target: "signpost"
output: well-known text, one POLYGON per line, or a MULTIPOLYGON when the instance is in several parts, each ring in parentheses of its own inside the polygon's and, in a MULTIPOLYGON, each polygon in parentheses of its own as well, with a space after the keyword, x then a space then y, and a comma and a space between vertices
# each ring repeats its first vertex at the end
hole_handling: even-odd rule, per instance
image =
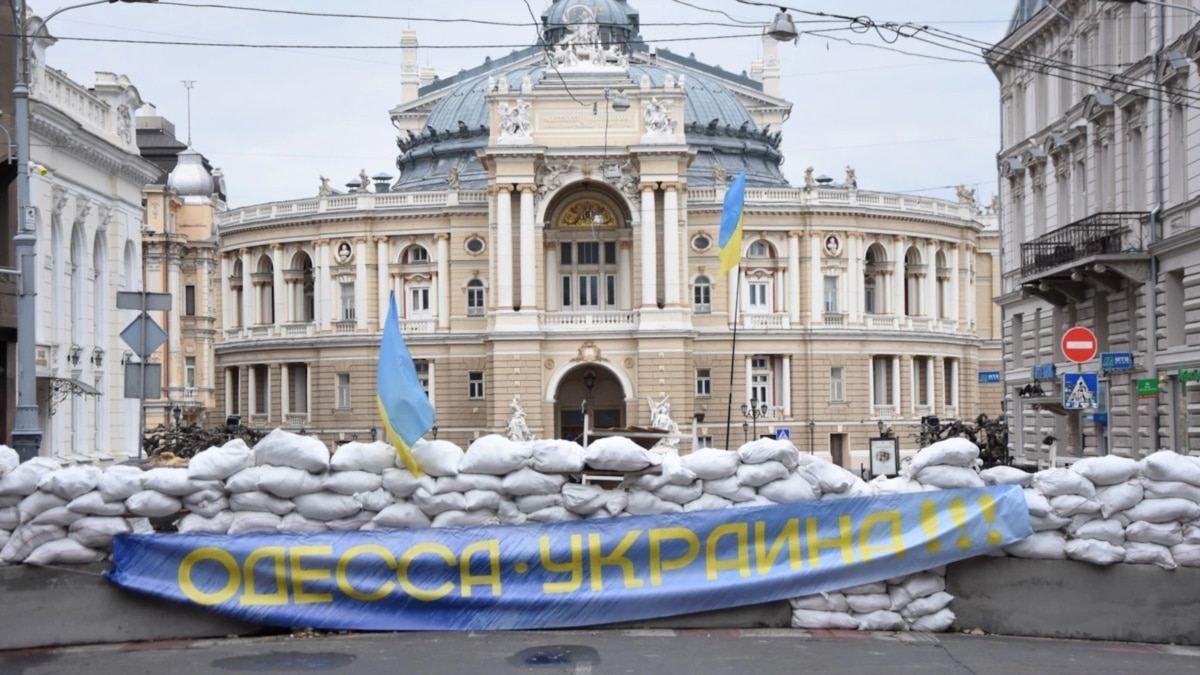
POLYGON ((791 436, 790 429, 786 428, 779 428, 775 430, 775 440, 790 440, 791 436))
POLYGON ((139 399, 139 460, 142 456, 145 421, 144 403, 147 398, 161 398, 162 365, 148 363, 149 358, 167 339, 167 334, 146 312, 151 311, 169 311, 172 305, 172 296, 164 293, 134 292, 118 292, 117 309, 136 310, 140 313, 121 334, 122 339, 126 342, 139 360, 125 364, 125 397, 139 399))
POLYGON ((1074 363, 1080 364, 1090 361, 1096 357, 1098 350, 1098 341, 1094 333, 1089 328, 1076 326, 1070 329, 1063 335, 1061 342, 1061 350, 1065 357, 1074 363))
POLYGON ((1200 370, 1193 369, 1189 370, 1179 370, 1177 377, 1180 383, 1196 382, 1200 382, 1200 370))
POLYGON ((1001 371, 980 371, 978 374, 978 384, 1002 384, 1002 375, 1001 371))
POLYGON ((1106 373, 1129 371, 1133 369, 1134 365, 1134 361, 1133 354, 1129 352, 1108 352, 1101 355, 1101 370, 1106 373))
POLYGON ((1099 385, 1097 373, 1063 373, 1063 408, 1067 410, 1092 410, 1100 407, 1098 401, 1099 385))
POLYGON ((1160 392, 1158 379, 1148 378, 1146 379, 1136 379, 1136 389, 1138 398, 1157 398, 1160 392))

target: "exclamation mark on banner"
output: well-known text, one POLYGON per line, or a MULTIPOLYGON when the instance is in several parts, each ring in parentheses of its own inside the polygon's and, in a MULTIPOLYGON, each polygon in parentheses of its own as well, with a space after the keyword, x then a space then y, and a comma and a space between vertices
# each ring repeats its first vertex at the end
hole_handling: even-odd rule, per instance
POLYGON ((940 549, 940 545, 936 538, 939 533, 939 524, 936 503, 931 500, 927 500, 922 503, 920 510, 920 524, 922 529, 930 539, 927 545, 927 550, 931 553, 937 553, 940 549))
MULTIPOLYGON (((961 498, 953 498, 949 505, 949 511, 951 519, 954 525, 961 529, 965 529, 967 522, 967 506, 965 501, 961 498)), ((958 549, 965 550, 970 548, 972 543, 969 537, 964 534, 958 537, 957 542, 958 549)))
MULTIPOLYGON (((989 526, 994 524, 995 520, 995 499, 989 494, 985 494, 980 499, 980 507, 985 521, 989 526)), ((988 543, 993 546, 999 546, 1003 539, 1001 533, 993 529, 989 529, 987 536, 988 543)))

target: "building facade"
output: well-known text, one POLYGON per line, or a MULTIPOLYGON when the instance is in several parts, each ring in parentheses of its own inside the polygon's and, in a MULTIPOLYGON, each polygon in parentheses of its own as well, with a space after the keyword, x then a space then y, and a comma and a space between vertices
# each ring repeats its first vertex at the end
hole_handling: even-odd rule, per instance
POLYGON ((1197 243, 1200 133, 1195 92, 1200 84, 1200 40, 1195 1, 1175 0, 1174 6, 1071 0, 1050 6, 1042 0, 1021 0, 1008 35, 987 54, 1002 88, 1003 140, 999 158, 1001 171, 1003 262, 1002 295, 1007 400, 1013 453, 1027 461, 1049 463, 1053 457, 1114 453, 1137 456, 1163 448, 1200 450, 1199 389, 1192 381, 1200 362, 1200 336, 1191 307, 1200 299, 1200 250, 1197 243), (1064 409, 1062 373, 1077 370, 1060 351, 1064 330, 1076 324, 1094 329, 1101 352, 1113 353, 1107 371, 1099 358, 1081 367, 1101 375, 1097 408, 1080 411, 1064 409))
POLYGON ((342 195, 323 183, 318 196, 230 210, 218 215, 220 279, 216 387, 219 411, 254 425, 304 429, 332 443, 378 436, 375 373, 381 321, 394 292, 406 337, 437 413, 438 437, 460 442, 503 429, 517 399, 535 435, 574 438, 582 433, 584 402, 592 427, 648 425, 648 400, 669 397, 673 419, 701 445, 725 446, 728 401, 733 401, 730 444, 785 428, 798 445, 857 468, 880 425, 893 427, 905 448, 913 448, 921 416, 950 418, 999 413, 1000 388, 977 385, 979 370, 1000 369, 999 321, 991 301, 999 251, 994 219, 965 194, 960 203, 860 190, 852 169, 841 184, 809 174, 804 187, 791 187, 780 172, 779 130, 788 116, 775 44, 768 41, 750 76, 735 75, 688 57, 641 48, 637 12, 621 0, 559 0, 545 10, 543 32, 552 49, 531 48, 446 79, 427 81, 416 71, 416 37, 406 34, 401 104, 390 112, 400 134, 399 179, 381 175, 342 195), (717 239, 726 185, 741 170, 748 174, 743 263, 721 276, 717 239))

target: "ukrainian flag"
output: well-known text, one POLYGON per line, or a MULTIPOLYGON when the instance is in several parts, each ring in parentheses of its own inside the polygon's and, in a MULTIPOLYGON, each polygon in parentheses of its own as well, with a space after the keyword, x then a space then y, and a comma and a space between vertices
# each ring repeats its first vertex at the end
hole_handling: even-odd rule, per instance
POLYGON ((743 170, 732 182, 725 195, 723 215, 719 235, 719 252, 721 263, 721 273, 726 274, 740 263, 742 253, 743 231, 743 220, 746 179, 746 174, 743 170))
POLYGON ((435 411, 418 378, 413 360, 400 331, 394 291, 389 299, 389 310, 383 333, 377 371, 377 403, 388 440, 397 451, 407 469, 419 478, 424 474, 410 450, 435 423, 435 411))

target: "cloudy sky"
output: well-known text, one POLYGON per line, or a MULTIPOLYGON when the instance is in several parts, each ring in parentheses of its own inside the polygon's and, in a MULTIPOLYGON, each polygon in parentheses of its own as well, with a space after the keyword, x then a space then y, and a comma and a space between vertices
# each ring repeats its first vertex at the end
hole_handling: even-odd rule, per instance
MULTIPOLYGON (((220 4, 316 12, 356 13, 407 18, 331 19, 189 7, 205 0, 163 1, 156 5, 104 4, 62 14, 48 26, 54 35, 170 42, 162 45, 61 41, 49 51, 47 62, 89 86, 96 70, 122 73, 186 135, 186 96, 181 80, 193 80, 193 144, 225 172, 232 207, 316 195, 320 174, 332 177, 335 187, 353 179, 360 170, 395 173, 395 133, 386 114, 399 100, 399 50, 317 49, 312 45, 397 45, 402 29, 414 27, 423 46, 419 60, 444 77, 537 39, 523 0, 341 0, 219 0, 220 4), (307 45, 307 49, 248 49, 183 46, 188 41, 307 45), (465 18, 527 23, 520 26, 486 26, 445 20, 465 18)), ((861 188, 953 197, 953 184, 975 185, 983 202, 995 191, 995 154, 998 144, 998 87, 994 77, 978 57, 904 37, 889 46, 875 35, 842 30, 823 36, 809 35, 781 48, 784 96, 796 104, 784 131, 785 171, 795 185, 808 165, 840 180, 847 163, 856 167, 861 188), (976 62, 946 62, 890 51, 881 47, 976 62)), ((774 10, 722 0, 650 0, 630 0, 641 12, 643 38, 671 49, 736 72, 747 70, 762 48, 758 37, 732 37, 753 32, 710 10, 722 10, 738 21, 769 21, 774 10), (679 25, 714 21, 728 25, 679 25)), ((1013 2, 994 0, 790 0, 793 7, 900 23, 911 22, 990 43, 1004 35, 1013 2)), ((29 0, 42 15, 73 1, 29 0)), ((801 25, 805 29, 846 28, 846 21, 801 25)), ((550 0, 528 0, 538 14, 550 0)))

